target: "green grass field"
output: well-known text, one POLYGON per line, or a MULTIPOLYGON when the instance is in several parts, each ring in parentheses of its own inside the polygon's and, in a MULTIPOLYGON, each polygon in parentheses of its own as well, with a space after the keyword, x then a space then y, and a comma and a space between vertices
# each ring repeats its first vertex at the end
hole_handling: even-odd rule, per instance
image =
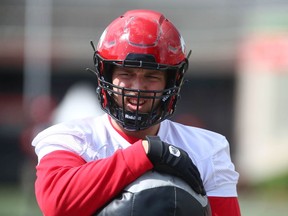
MULTIPOLYGON (((270 187, 266 190, 262 187, 256 190, 248 190, 239 193, 240 206, 242 212, 242 216, 288 216, 288 194, 281 189, 281 191, 275 190, 273 191, 270 187)), ((22 189, 17 185, 0 185, 0 216, 40 216, 42 215, 37 206, 34 196, 33 191, 29 194, 27 190, 25 195, 21 193, 22 189)))

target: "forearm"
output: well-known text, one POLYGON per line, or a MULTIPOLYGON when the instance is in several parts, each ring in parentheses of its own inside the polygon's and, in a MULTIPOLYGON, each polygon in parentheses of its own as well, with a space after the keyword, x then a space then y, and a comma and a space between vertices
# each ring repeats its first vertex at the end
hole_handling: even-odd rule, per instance
POLYGON ((224 216, 228 215, 231 216, 241 216, 241 214, 238 199, 237 197, 208 197, 212 213, 212 216, 224 216))
POLYGON ((116 195, 127 185, 153 167, 149 160, 148 160, 141 144, 141 142, 137 142, 129 148, 115 152, 111 157, 87 163, 79 156, 67 151, 56 151, 51 153, 43 158, 37 168, 36 194, 39 205, 44 214, 51 215, 90 215, 103 206, 108 201, 116 195))

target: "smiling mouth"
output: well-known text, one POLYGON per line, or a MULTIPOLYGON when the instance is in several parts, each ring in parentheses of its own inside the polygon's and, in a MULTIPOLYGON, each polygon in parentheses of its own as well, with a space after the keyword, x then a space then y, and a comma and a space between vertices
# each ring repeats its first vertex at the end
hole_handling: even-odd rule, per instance
POLYGON ((128 99, 127 100, 128 104, 127 105, 128 108, 134 111, 138 109, 139 110, 141 110, 143 106, 146 102, 145 100, 141 99, 138 101, 137 98, 130 98, 128 99))

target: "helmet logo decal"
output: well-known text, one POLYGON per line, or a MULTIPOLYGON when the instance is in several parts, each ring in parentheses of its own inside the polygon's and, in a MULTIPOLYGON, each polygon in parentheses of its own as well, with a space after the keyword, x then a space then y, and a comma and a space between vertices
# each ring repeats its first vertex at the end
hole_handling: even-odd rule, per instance
MULTIPOLYGON (((136 116, 134 115, 125 114, 125 118, 133 120, 136 120, 136 116)), ((138 116, 137 120, 141 121, 141 116, 138 116)))
POLYGON ((165 102, 171 95, 172 91, 170 89, 169 91, 165 93, 168 94, 162 98, 162 101, 165 102))

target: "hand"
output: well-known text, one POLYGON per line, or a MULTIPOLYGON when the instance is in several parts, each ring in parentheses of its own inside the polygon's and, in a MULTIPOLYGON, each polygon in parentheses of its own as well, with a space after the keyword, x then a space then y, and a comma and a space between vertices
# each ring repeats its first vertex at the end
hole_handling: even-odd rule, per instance
POLYGON ((148 150, 147 155, 150 160, 154 166, 154 170, 165 173, 174 175, 181 178, 189 184, 195 192, 202 195, 206 195, 206 194, 200 174, 197 168, 193 163, 188 154, 183 150, 170 144, 161 141, 158 136, 146 136, 148 143, 148 150))

